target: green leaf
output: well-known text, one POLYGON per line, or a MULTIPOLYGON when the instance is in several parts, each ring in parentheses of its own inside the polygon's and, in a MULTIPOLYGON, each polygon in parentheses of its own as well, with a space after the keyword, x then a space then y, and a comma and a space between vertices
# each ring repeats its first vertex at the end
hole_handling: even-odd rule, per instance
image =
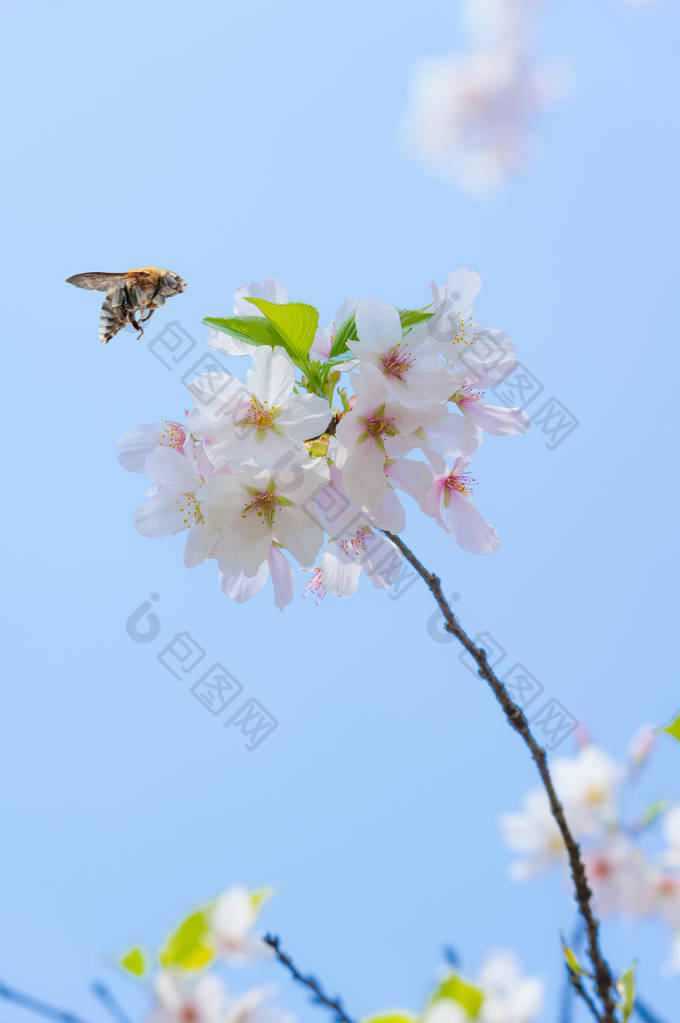
POLYGON ((143 977, 147 969, 147 959, 146 954, 141 947, 134 947, 122 956, 118 961, 120 966, 137 977, 143 977))
POLYGON ((565 960, 570 971, 577 976, 585 973, 584 969, 581 966, 576 956, 566 943, 562 939, 562 943, 565 960))
POLYGON ((272 887, 265 887, 251 891, 249 894, 253 910, 258 912, 267 900, 268 901, 275 893, 275 889, 272 887))
MULTIPOLYGON (((343 323, 337 332, 334 339, 329 356, 331 360, 347 351, 349 341, 358 339, 355 317, 353 312, 343 323)), ((407 332, 414 326, 431 318, 433 313, 428 311, 429 306, 421 309, 412 310, 404 309, 399 310, 399 314, 403 333, 407 332)))
POLYGON ((215 329, 247 343, 259 346, 264 345, 272 347, 279 346, 286 347, 284 340, 272 324, 265 318, 257 316, 239 317, 217 318, 210 317, 204 318, 202 322, 215 329))
POLYGON ((636 962, 621 977, 617 983, 617 988, 622 997, 622 1001, 619 1006, 623 1014, 623 1019, 622 1023, 627 1023, 633 1013, 635 1006, 635 976, 636 962))
POLYGON ((476 1019, 480 1012, 484 999, 484 992, 464 978, 456 971, 452 971, 443 979, 430 998, 430 1005, 442 1000, 447 999, 454 1001, 463 1008, 469 1018, 476 1019))
POLYGON ((667 734, 680 743, 680 714, 668 725, 656 731, 667 734))
POLYGON ((403 331, 409 330, 414 326, 420 323, 431 319, 434 314, 429 311, 429 306, 420 309, 412 310, 403 309, 399 311, 400 318, 403 331))
POLYGON ((329 355, 329 360, 348 351, 347 341, 351 340, 356 340, 358 336, 356 330, 355 312, 353 312, 343 321, 334 338, 329 355))
POLYGON ((302 303, 292 303, 278 304, 262 299, 249 297, 246 300, 260 310, 284 340, 288 349, 297 360, 306 359, 314 339, 318 323, 319 314, 317 309, 312 306, 302 303))
POLYGON ((398 1009, 392 1010, 385 1010, 376 1014, 369 1016, 363 1018, 359 1023, 418 1023, 419 1017, 407 1010, 398 1009))
POLYGON ((199 910, 186 917, 169 937, 159 954, 161 964, 165 967, 181 967, 185 969, 198 969, 210 962, 214 955, 214 950, 209 946, 210 924, 207 910, 199 910))

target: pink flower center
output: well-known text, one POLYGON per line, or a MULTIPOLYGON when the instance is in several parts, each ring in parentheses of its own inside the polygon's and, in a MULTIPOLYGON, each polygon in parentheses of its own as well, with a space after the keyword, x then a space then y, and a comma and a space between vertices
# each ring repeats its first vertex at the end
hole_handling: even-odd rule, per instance
POLYGON ((200 1015, 195 1006, 189 1004, 182 1007, 180 1014, 180 1020, 184 1023, 199 1023, 200 1015))
POLYGON ((660 894, 664 896, 671 896, 675 895, 680 887, 680 881, 675 877, 667 875, 661 878, 658 883, 658 889, 660 894))
POLYGON ((258 431, 263 431, 272 427, 275 419, 278 414, 278 409, 274 407, 270 408, 267 402, 263 402, 253 396, 250 400, 247 410, 238 425, 254 425, 258 431))
POLYGON ((483 397, 483 392, 477 391, 468 385, 453 394, 449 400, 456 403, 460 406, 469 403, 478 401, 483 397))
POLYGON ((382 446, 382 438, 385 436, 394 436, 398 435, 399 431, 394 422, 393 418, 385 415, 385 403, 374 410, 371 415, 362 419, 365 428, 363 439, 370 437, 377 443, 382 446))
POLYGON ((605 857, 597 857, 592 861, 591 870, 592 876, 600 881, 605 880, 611 876, 613 872, 613 868, 610 862, 605 857))
POLYGON ((382 368, 384 374, 393 376, 402 381, 404 376, 415 363, 415 356, 408 349, 409 345, 408 342, 400 342, 395 345, 390 350, 381 360, 382 368))
POLYGON ((359 528, 353 538, 339 541, 339 545, 343 550, 347 557, 355 556, 358 557, 361 551, 366 551, 366 542, 367 530, 363 528, 359 528))
POLYGON ((451 471, 444 481, 444 488, 449 491, 455 491, 462 494, 469 495, 471 492, 471 488, 476 482, 470 474, 466 473, 458 473, 451 471))
POLYGON ((253 494, 253 500, 244 506, 242 516, 244 519, 252 510, 259 517, 264 519, 270 526, 273 526, 276 510, 278 506, 279 500, 273 491, 269 490, 253 494))
POLYGON ((184 428, 177 422, 165 420, 163 425, 163 429, 159 443, 160 445, 172 447, 182 454, 186 436, 184 428))

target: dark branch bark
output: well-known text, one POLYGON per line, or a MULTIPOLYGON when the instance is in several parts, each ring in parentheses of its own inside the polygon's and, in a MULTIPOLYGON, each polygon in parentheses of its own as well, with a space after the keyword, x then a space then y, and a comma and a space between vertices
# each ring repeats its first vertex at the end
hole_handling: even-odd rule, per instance
POLYGON ((277 958, 289 971, 295 980, 308 988, 311 992, 311 999, 313 1003, 324 1005, 332 1011, 339 1023, 353 1023, 352 1019, 344 1012, 339 996, 333 999, 326 995, 315 977, 302 975, 294 964, 291 958, 281 949, 280 940, 277 936, 266 934, 263 941, 273 949, 277 958))
POLYGON ((557 824, 566 847, 577 903, 586 928, 588 953, 594 972, 596 988, 602 1009, 602 1015, 598 1016, 602 1023, 617 1023, 616 1016, 615 985, 610 968, 599 947, 599 924, 593 912, 591 902, 592 894, 588 884, 579 846, 570 831, 563 808, 554 788, 548 767, 546 753, 534 738, 524 713, 514 702, 488 663, 484 650, 476 646, 457 621, 442 591, 439 578, 427 570, 410 549, 397 535, 384 531, 385 535, 396 545, 406 559, 419 574, 430 590, 444 617, 446 630, 455 636, 476 662, 479 675, 487 682, 501 706, 508 722, 526 744, 536 764, 549 801, 551 813, 557 824))

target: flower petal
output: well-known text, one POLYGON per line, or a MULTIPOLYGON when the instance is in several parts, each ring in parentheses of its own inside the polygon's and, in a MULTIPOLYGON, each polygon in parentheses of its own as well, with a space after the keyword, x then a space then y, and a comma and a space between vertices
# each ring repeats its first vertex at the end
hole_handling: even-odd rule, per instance
POLYGON ((463 549, 476 554, 488 554, 497 549, 500 543, 497 530, 485 521, 469 496, 450 490, 450 502, 444 513, 444 518, 446 525, 456 541, 463 549))
POLYGON ((269 567, 265 559, 255 575, 248 577, 242 572, 229 574, 224 572, 220 573, 220 584, 224 593, 238 603, 244 603, 259 592, 266 583, 269 573, 269 567))
POLYGON ((275 606, 282 611, 293 600, 294 590, 294 572, 292 567, 279 549, 272 544, 268 557, 268 562, 275 594, 275 606))
POLYGON ((204 524, 199 523, 192 526, 188 531, 184 556, 184 563, 187 568, 193 568, 208 558, 219 539, 219 534, 216 529, 204 524))
POLYGON ((337 543, 331 543, 322 556, 320 566, 323 584, 327 592, 344 599, 348 598, 356 592, 361 574, 361 567, 358 561, 345 553, 337 543))
POLYGON ((116 447, 120 464, 128 471, 139 473, 144 472, 144 466, 146 458, 159 443, 163 432, 163 425, 158 423, 137 426, 125 433, 116 443, 116 447))
POLYGON ((290 358, 282 347, 276 347, 272 349, 267 346, 256 347, 253 357, 253 368, 247 372, 247 383, 249 391, 262 402, 266 402, 271 408, 281 405, 290 395, 295 382, 295 367, 290 358))
POLYGON ((344 490, 350 500, 361 507, 372 508, 378 506, 385 497, 388 488, 383 469, 385 458, 385 452, 369 438, 366 441, 357 445, 349 455, 342 469, 342 482, 344 490))
POLYGON ((192 462, 184 455, 172 448, 158 446, 147 457, 145 461, 145 472, 154 483, 184 493, 193 493, 200 485, 192 462))
POLYGON ((349 347, 359 356, 363 345, 381 354, 403 338, 398 310, 393 306, 382 302, 373 296, 360 301, 356 313, 356 323, 359 342, 350 342, 349 347))

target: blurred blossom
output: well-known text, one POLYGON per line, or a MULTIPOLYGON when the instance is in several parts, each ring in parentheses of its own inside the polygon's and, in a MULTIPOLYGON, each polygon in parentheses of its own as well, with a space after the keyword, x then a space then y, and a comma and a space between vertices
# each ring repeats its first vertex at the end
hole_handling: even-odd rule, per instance
POLYGON ((246 963, 250 958, 262 956, 268 951, 261 939, 252 935, 251 930, 258 916, 258 904, 252 893, 240 886, 233 886, 218 897, 212 909, 211 918, 211 928, 217 954, 232 963, 246 963))
POLYGON ((515 852, 523 857, 511 865, 510 874, 516 880, 526 880, 536 876, 551 866, 556 860, 565 858, 565 847, 557 825, 552 815, 544 790, 536 788, 525 794, 522 811, 502 814, 500 820, 501 833, 506 845, 515 852))
MULTIPOLYGON (((593 744, 587 744, 572 758, 558 758, 553 764, 551 770, 557 794, 563 804, 568 823, 575 838, 595 834, 615 817, 615 796, 622 769, 593 744)), ((503 837, 509 848, 522 855, 522 859, 511 866, 511 874, 517 881, 533 877, 549 867, 557 859, 564 859, 565 851, 562 837, 551 813, 545 790, 537 787, 526 794, 521 812, 502 814, 500 824, 503 837)))
POLYGON ((610 916, 618 913, 633 916, 647 915, 652 909, 652 890, 645 873, 643 856, 634 843, 622 835, 615 835, 606 839, 602 845, 583 854, 586 872, 592 891, 596 913, 602 916, 610 916))
MULTIPOLYGON (((654 917, 669 930, 672 950, 665 968, 669 972, 680 972, 680 804, 657 800, 633 824, 625 821, 622 806, 640 772, 634 769, 648 758, 654 744, 650 726, 643 726, 628 746, 626 762, 618 763, 588 739, 573 757, 556 759, 551 767, 551 774, 573 836, 580 844, 596 913, 603 916, 654 917), (664 848, 651 851, 645 847, 650 824, 661 820, 664 848)), ((542 789, 534 788, 525 795, 521 810, 500 816, 500 829, 506 845, 521 857, 509 867, 511 876, 520 882, 533 878, 555 863, 567 864, 562 838, 550 814, 547 797, 542 789)))
POLYGON ((466 0, 463 6, 462 17, 463 26, 473 38, 485 45, 496 43, 513 38, 523 40, 531 29, 532 19, 543 5, 544 0, 466 0))
POLYGON ((463 54, 429 59, 414 74, 411 102, 405 117, 404 128, 407 144, 414 154, 437 177, 456 180, 467 191, 480 195, 494 190, 522 163, 527 153, 530 128, 539 112, 554 101, 560 93, 560 73, 556 64, 538 61, 527 55, 523 48, 511 42, 505 42, 497 46, 463 54))
POLYGON ((506 950, 493 950, 488 955, 481 969, 478 980, 485 993, 485 997, 480 1016, 481 1023, 529 1023, 537 1019, 542 1008, 544 989, 543 983, 539 978, 522 976, 520 963, 515 954, 506 950))
POLYGON ((146 1023, 220 1023, 226 1008, 226 988, 220 979, 213 974, 206 975, 193 982, 188 980, 185 974, 169 970, 161 970, 156 975, 153 982, 153 987, 156 998, 156 1006, 148 1016, 146 1023))
MULTIPOLYGON (((483 997, 480 1009, 473 1017, 481 1023, 535 1023, 543 1007, 544 985, 540 978, 523 976, 520 962, 514 952, 503 949, 495 949, 488 953, 473 984, 483 997)), ((441 986, 437 995, 430 1003, 423 1017, 423 1023, 461 1023, 472 1018, 459 1004, 449 997, 442 997, 448 980, 459 976, 458 972, 447 967, 440 972, 441 986)))
POLYGON ((664 858, 667 864, 680 867, 680 804, 674 804, 667 811, 664 818, 664 837, 668 847, 668 850, 664 858))

